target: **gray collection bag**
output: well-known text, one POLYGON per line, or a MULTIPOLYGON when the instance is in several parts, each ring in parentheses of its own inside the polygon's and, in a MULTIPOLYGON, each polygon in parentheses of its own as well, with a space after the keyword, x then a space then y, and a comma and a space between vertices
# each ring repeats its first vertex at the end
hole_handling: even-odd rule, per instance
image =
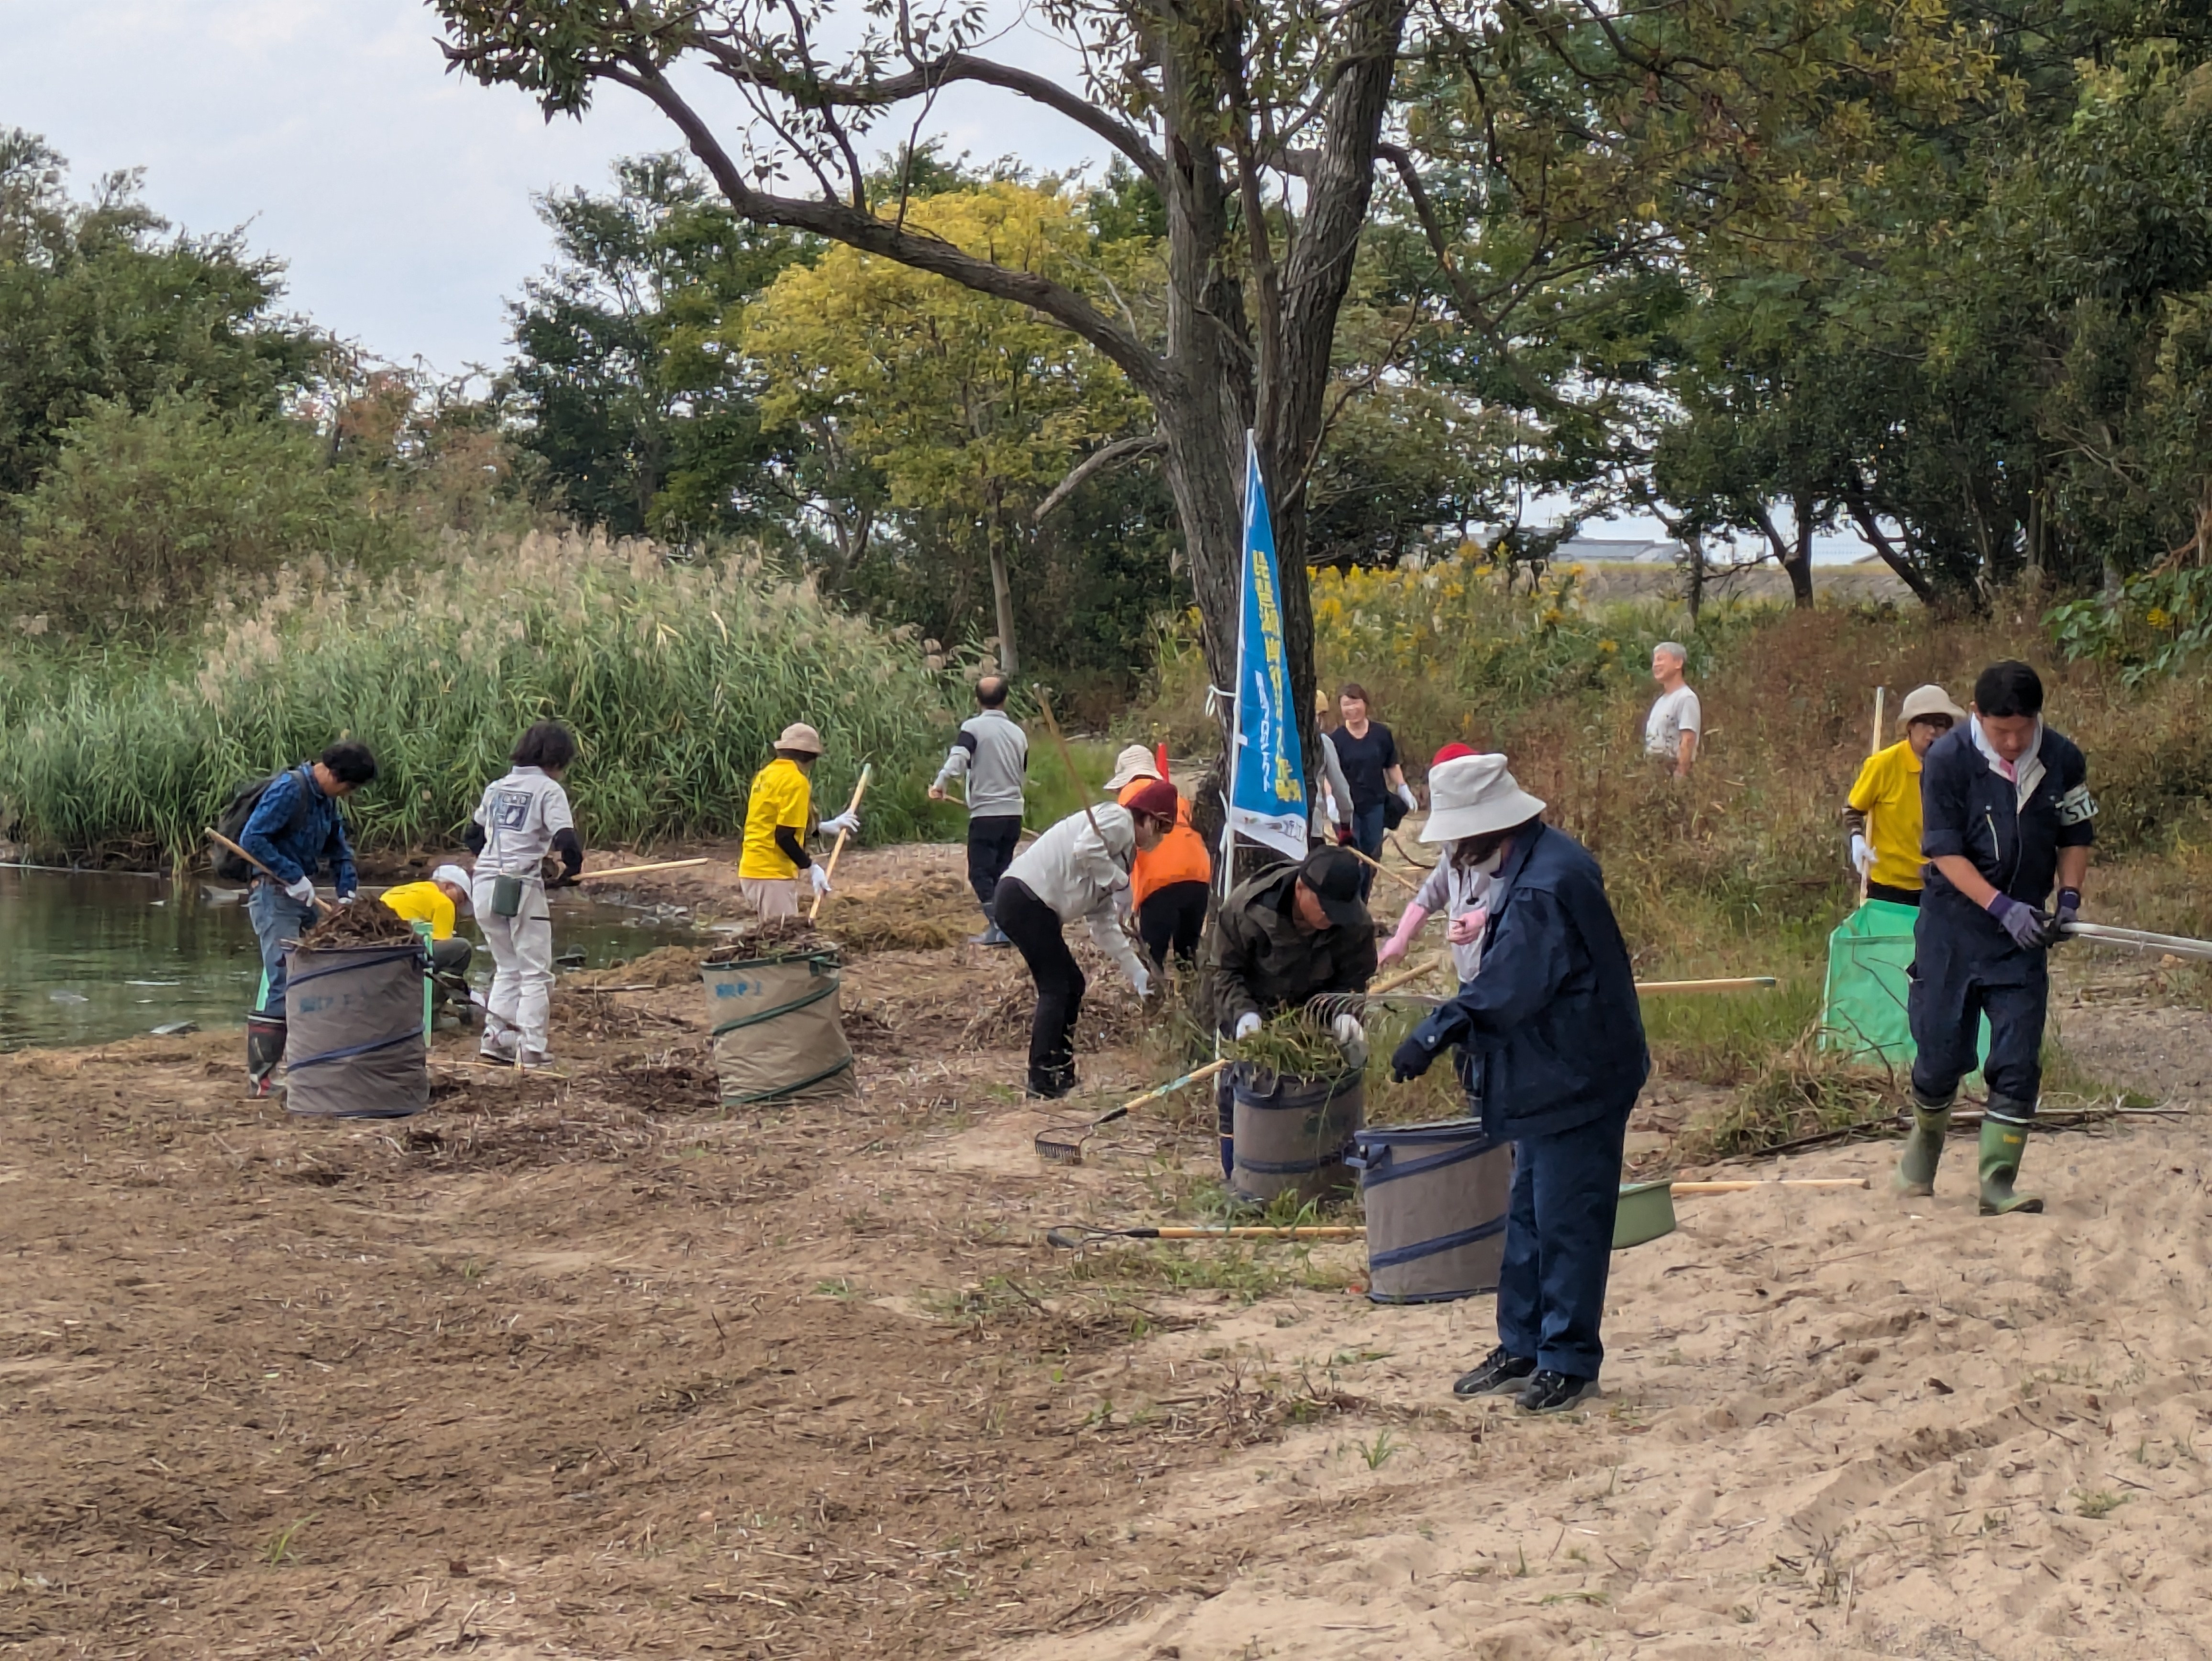
POLYGON ((293 950, 289 958, 286 1001, 288 1028, 286 1076, 287 1110, 294 1114, 346 1118, 398 1118, 418 1113, 429 1104, 423 1004, 427 959, 418 941, 400 945, 293 950))

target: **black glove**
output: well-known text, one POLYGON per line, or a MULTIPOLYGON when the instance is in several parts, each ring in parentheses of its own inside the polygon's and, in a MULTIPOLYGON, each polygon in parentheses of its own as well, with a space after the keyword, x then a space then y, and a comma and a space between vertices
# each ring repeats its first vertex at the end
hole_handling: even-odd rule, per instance
POLYGON ((1436 1052, 1417 1032, 1407 1037, 1394 1051, 1391 1060, 1391 1071, 1395 1080, 1405 1082, 1422 1076, 1433 1062, 1436 1052))

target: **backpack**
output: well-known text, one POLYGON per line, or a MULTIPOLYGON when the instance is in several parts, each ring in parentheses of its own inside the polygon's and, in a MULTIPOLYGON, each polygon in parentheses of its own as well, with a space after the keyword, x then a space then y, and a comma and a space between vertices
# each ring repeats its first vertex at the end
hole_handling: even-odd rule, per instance
MULTIPOLYGON (((244 782, 235 788, 216 823, 217 830, 232 843, 242 843, 245 828, 267 791, 289 770, 244 782)), ((248 881, 259 873, 249 862, 229 849, 219 847, 212 873, 220 879, 234 882, 248 881)), ((303 793, 287 826, 288 831, 298 830, 310 802, 303 793)))

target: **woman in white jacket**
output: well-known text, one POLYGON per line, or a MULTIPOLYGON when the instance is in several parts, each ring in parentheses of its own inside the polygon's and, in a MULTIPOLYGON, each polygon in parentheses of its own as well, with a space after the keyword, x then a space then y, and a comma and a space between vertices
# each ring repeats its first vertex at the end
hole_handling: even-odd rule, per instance
POLYGON ((1080 919, 1142 998, 1150 990, 1150 975, 1120 925, 1115 900, 1127 887, 1133 854, 1154 848, 1176 822, 1178 799, 1173 784, 1157 779, 1123 806, 1103 805, 1070 816, 1048 829, 1015 859, 998 884, 991 906, 994 922, 1021 953, 1038 987, 1028 1062, 1027 1095, 1048 1099, 1064 1097, 1075 1087, 1073 1034, 1088 983, 1062 936, 1065 925, 1080 919))

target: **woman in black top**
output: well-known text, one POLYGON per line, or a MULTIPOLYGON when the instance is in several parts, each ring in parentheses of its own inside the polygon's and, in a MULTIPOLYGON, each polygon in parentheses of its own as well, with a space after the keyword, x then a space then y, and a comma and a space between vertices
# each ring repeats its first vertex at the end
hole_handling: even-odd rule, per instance
MULTIPOLYGON (((1386 830, 1386 801, 1395 794, 1408 811, 1418 811, 1418 800, 1406 782, 1394 737, 1387 726, 1369 718, 1367 693, 1360 684, 1348 682, 1342 689, 1339 704, 1343 723, 1329 736, 1352 791, 1351 827, 1353 843, 1370 859, 1379 859, 1386 830)), ((1363 867, 1361 893, 1364 900, 1371 890, 1375 873, 1371 867, 1363 867)))

